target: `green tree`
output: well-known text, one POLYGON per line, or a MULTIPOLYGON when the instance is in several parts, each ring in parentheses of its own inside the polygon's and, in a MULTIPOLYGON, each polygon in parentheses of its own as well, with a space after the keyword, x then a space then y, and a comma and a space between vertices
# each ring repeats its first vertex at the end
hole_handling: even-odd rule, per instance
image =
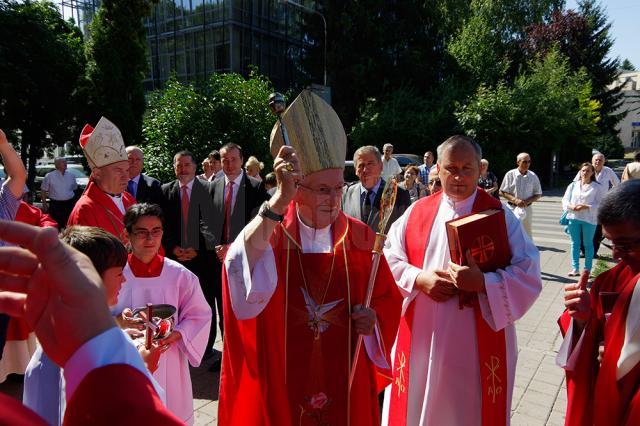
POLYGON ((615 128, 622 116, 616 112, 620 104, 621 98, 620 88, 611 88, 611 84, 618 76, 620 63, 618 59, 610 57, 613 40, 610 35, 611 24, 607 21, 607 16, 599 3, 594 0, 584 0, 579 2, 579 7, 577 11, 555 11, 549 21, 541 24, 531 26, 527 28, 527 38, 523 45, 530 58, 545 54, 554 49, 558 49, 568 60, 570 67, 573 71, 584 69, 592 84, 593 96, 601 104, 600 113, 600 119, 598 123, 599 134, 609 141, 618 134, 615 128))
POLYGON ((145 153, 145 165, 148 172, 163 181, 168 181, 175 178, 172 167, 173 155, 184 148, 193 153, 197 162, 205 158, 211 150, 216 149, 228 142, 233 142, 242 146, 246 157, 255 155, 267 164, 270 164, 269 136, 276 119, 268 109, 268 96, 273 90, 271 83, 264 77, 257 75, 254 70, 247 79, 238 74, 213 74, 205 85, 197 87, 192 84, 178 82, 174 76, 167 82, 164 89, 151 94, 148 109, 144 118, 143 133, 144 139, 142 143, 145 153))
POLYGON ((386 143, 393 143, 396 152, 421 153, 428 149, 432 150, 450 135, 457 123, 453 114, 456 99, 461 97, 459 88, 450 84, 442 86, 439 96, 435 94, 428 97, 420 95, 416 89, 405 87, 395 90, 380 98, 371 98, 367 100, 352 128, 349 136, 352 151, 363 145, 374 145, 380 148, 386 143))
POLYGON ((622 63, 620 67, 621 70, 628 71, 635 71, 635 67, 629 59, 627 57, 622 63))
POLYGON ((572 72, 566 59, 556 51, 552 51, 544 59, 535 61, 529 66, 530 71, 517 77, 512 87, 503 82, 494 87, 481 86, 466 105, 461 105, 456 114, 463 130, 478 140, 494 169, 501 173, 512 167, 517 153, 523 151, 530 152, 540 166, 537 170, 543 177, 550 176, 546 165, 550 164, 552 152, 570 150, 591 143, 597 131, 600 103, 592 98, 591 84, 585 71, 572 72))
POLYGON ((467 75, 471 77, 471 84, 493 85, 504 79, 512 81, 526 62, 520 46, 526 35, 525 29, 532 24, 543 22, 551 13, 564 2, 556 0, 532 0, 528 1, 512 0, 471 0, 469 7, 469 13, 456 30, 452 39, 447 45, 448 51, 467 75))
MULTIPOLYGON (((404 86, 412 87, 418 94, 425 95, 435 89, 447 74, 445 70, 447 62, 445 43, 447 36, 444 25, 452 25, 459 4, 465 4, 462 0, 449 1, 439 0, 400 0, 396 1, 376 0, 351 1, 337 0, 328 0, 320 3, 324 6, 319 10, 327 19, 327 55, 328 83, 332 89, 332 103, 346 128, 350 129, 367 98, 379 98, 404 86), (443 6, 449 3, 449 8, 445 10, 443 6)), ((305 69, 322 70, 322 52, 324 39, 322 22, 317 16, 309 15, 304 17, 305 23, 304 28, 309 30, 310 38, 314 43, 304 60, 305 69)), ((317 76, 313 82, 318 82, 317 76)))
POLYGON ((83 103, 78 90, 82 82, 85 66, 81 32, 71 23, 63 20, 58 10, 52 3, 27 1, 22 2, 4 1, 0 3, 0 120, 3 128, 21 136, 20 146, 22 159, 28 165, 29 185, 33 183, 36 161, 42 154, 43 148, 54 144, 61 145, 73 138, 77 133, 78 114, 83 103))
POLYGON ((127 144, 139 143, 141 137, 142 119, 145 109, 145 99, 143 83, 144 76, 148 66, 146 52, 146 34, 142 18, 148 15, 155 0, 103 0, 101 5, 92 22, 90 29, 91 37, 87 44, 88 76, 91 83, 90 91, 92 95, 91 100, 89 121, 96 122, 103 114, 118 126, 127 144))

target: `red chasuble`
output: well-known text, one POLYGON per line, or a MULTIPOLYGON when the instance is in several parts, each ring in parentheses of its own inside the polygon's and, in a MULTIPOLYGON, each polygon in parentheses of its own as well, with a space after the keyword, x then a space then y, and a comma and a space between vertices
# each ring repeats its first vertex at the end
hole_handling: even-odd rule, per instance
MULTIPOLYGON (((99 227, 109 232, 123 240, 123 229, 124 231, 123 215, 110 197, 104 192, 92 181, 90 181, 82 196, 77 202, 70 216, 67 224, 70 226, 75 225, 82 225, 99 227)), ((136 203, 135 199, 126 191, 122 193, 122 195, 125 210, 136 203)))
MULTIPOLYGON (((567 407, 565 419, 566 426, 593 425, 593 400, 596 380, 600 368, 597 360, 599 343, 604 340, 604 313, 598 296, 601 291, 620 293, 631 281, 634 276, 629 266, 623 262, 619 262, 616 266, 600 275, 596 278, 590 291, 592 315, 588 323, 585 327, 585 332, 580 353, 573 371, 566 371, 567 389, 567 407)), ((570 315, 565 311, 558 321, 563 335, 565 335, 570 324, 570 315)), ((624 327, 621 334, 624 340, 624 327)), ((578 336, 574 337, 576 344, 578 336)))
MULTIPOLYGON (((474 310, 476 322, 476 332, 478 344, 478 360, 482 393, 482 410, 481 417, 483 426, 494 426, 505 425, 507 421, 506 387, 508 382, 507 374, 506 339, 504 329, 494 332, 483 318, 476 294, 460 294, 461 305, 470 301, 474 310)), ((390 399, 389 424, 395 426, 406 425, 409 388, 411 340, 413 317, 415 302, 412 301, 401 319, 398 333, 393 370, 393 379, 390 399)), ((442 199, 442 191, 432 196, 419 200, 413 208, 407 223, 406 235, 412 237, 405 239, 407 257, 410 264, 419 268, 423 268, 425 255, 431 231, 442 199)), ((490 209, 502 209, 500 202, 479 188, 471 213, 476 213, 490 209)))
MULTIPOLYGON (((240 321, 235 318, 228 295, 226 270, 223 274, 223 304, 225 319, 224 353, 220 383, 219 421, 221 425, 379 425, 378 388, 379 372, 362 348, 351 394, 348 396, 348 382, 353 354, 357 339, 350 316, 352 306, 364 303, 370 270, 374 235, 366 225, 341 213, 332 226, 334 249, 332 254, 301 254, 296 210, 292 203, 282 225, 275 230, 271 240, 278 276, 277 288, 266 307, 256 318, 240 321)), ((396 333, 402 300, 386 261, 382 257, 377 276, 371 306, 376 311, 382 347, 387 358, 396 333)))

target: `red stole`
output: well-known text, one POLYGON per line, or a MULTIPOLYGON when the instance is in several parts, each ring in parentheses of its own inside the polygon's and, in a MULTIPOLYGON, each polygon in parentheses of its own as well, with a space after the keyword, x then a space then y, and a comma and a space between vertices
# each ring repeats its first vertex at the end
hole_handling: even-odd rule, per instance
MULTIPOLYGON (((227 272, 223 272, 223 304, 225 319, 225 343, 220 385, 219 424, 284 425, 366 425, 379 424, 376 382, 378 374, 365 351, 361 351, 351 396, 348 392, 348 381, 353 353, 357 339, 350 316, 352 306, 364 301, 374 236, 367 226, 341 213, 332 226, 334 254, 301 254, 300 259, 304 273, 305 288, 298 258, 300 241, 295 208, 290 206, 282 226, 275 230, 271 242, 275 254, 278 277, 277 289, 264 309, 256 318, 238 321, 230 305, 227 284, 227 272), (307 309, 302 289, 319 305, 342 300, 332 308, 320 314, 321 321, 314 324, 307 309), (327 287, 332 262, 334 271, 327 287)), ((377 312, 383 345, 386 355, 397 328, 401 298, 386 262, 381 262, 371 305, 377 312)))
POLYGON ((597 378, 593 400, 594 408, 594 425, 629 424, 639 424, 628 421, 627 413, 634 410, 637 414, 640 407, 630 405, 632 399, 638 400, 633 395, 640 392, 640 382, 638 374, 638 365, 618 381, 616 378, 617 364, 624 342, 626 321, 630 303, 636 284, 640 278, 640 273, 633 278, 628 281, 618 298, 612 312, 611 316, 605 325, 604 355, 597 378))
MULTIPOLYGON (((616 266, 597 277, 590 291, 592 315, 585 328, 585 334, 583 338, 582 348, 573 371, 566 371, 567 389, 567 404, 565 424, 573 426, 593 425, 593 406, 592 399, 594 395, 595 382, 600 368, 597 361, 599 343, 604 340, 604 313, 598 295, 602 291, 621 293, 634 276, 629 266, 623 262, 619 262, 616 266)), ((571 318, 566 310, 558 320, 563 336, 568 330, 571 318)))
MULTIPOLYGON (((507 420, 507 379, 506 338, 504 329, 494 332, 484 320, 476 297, 473 297, 473 305, 476 321, 476 329, 478 345, 480 378, 482 393, 482 426, 505 425, 507 420)), ((412 300, 400 322, 393 368, 393 377, 389 413, 389 426, 406 425, 410 370, 411 334, 415 304, 412 300)), ((424 258, 432 228, 442 199, 442 191, 434 195, 418 200, 413 208, 407 221, 406 236, 412 236, 405 239, 407 257, 410 264, 423 269, 424 258)), ((487 194, 482 190, 478 190, 472 209, 472 213, 494 208, 502 208, 500 202, 487 194)))

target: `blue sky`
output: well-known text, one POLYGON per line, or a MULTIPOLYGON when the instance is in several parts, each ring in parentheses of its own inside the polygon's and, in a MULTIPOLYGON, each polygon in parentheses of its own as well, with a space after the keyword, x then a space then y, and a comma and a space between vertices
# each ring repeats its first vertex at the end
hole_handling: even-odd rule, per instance
MULTIPOLYGON (((602 0, 600 4, 605 8, 608 19, 611 24, 611 35, 615 42, 610 55, 617 56, 623 60, 627 57, 639 71, 640 69, 640 23, 639 19, 640 13, 640 1, 636 0, 602 0)), ((577 9, 577 0, 567 0, 566 5, 567 9, 577 9)))

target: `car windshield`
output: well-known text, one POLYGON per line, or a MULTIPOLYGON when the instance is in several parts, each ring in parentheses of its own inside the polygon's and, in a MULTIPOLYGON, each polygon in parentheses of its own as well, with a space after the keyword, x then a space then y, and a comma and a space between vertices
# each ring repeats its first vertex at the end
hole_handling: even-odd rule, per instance
POLYGON ((86 178, 88 177, 82 170, 74 168, 68 168, 67 171, 74 175, 76 179, 81 178, 86 178))

